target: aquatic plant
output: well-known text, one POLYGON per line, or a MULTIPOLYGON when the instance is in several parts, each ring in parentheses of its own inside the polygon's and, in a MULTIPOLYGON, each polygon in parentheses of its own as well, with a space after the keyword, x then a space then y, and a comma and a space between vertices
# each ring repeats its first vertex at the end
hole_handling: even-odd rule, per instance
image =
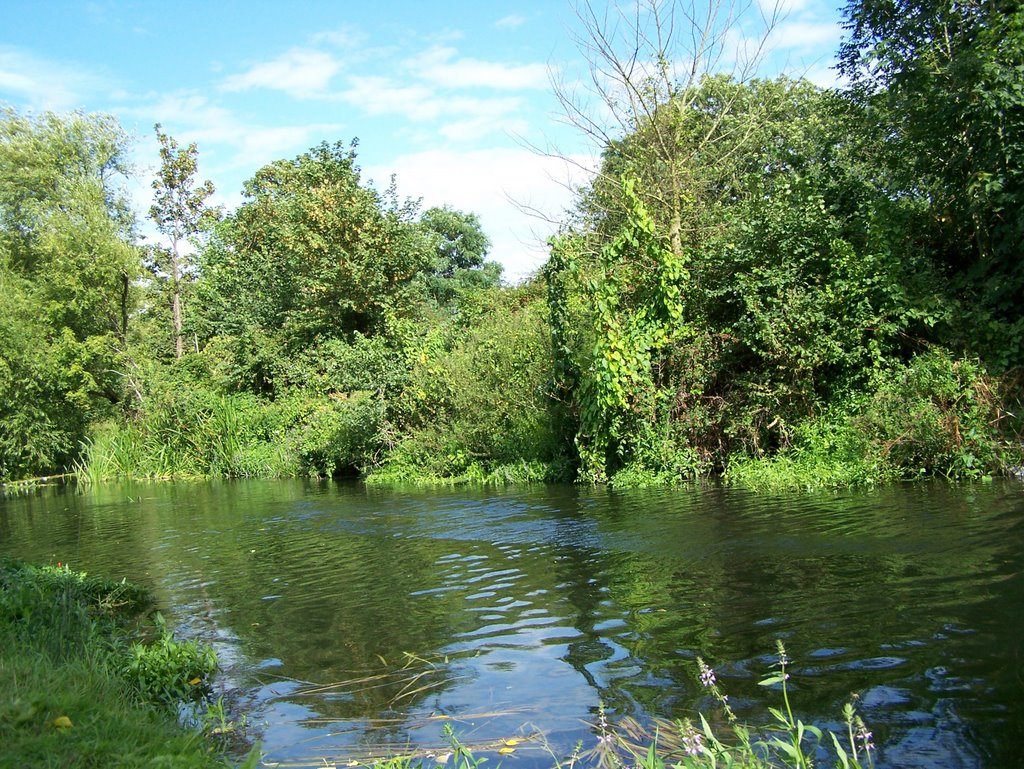
POLYGON ((832 764, 843 769, 864 769, 873 767, 875 750, 871 735, 851 702, 843 710, 847 733, 841 737, 794 717, 789 695, 788 656, 780 640, 777 644, 778 659, 773 671, 758 683, 763 687, 778 687, 782 699, 781 708, 767 707, 772 720, 760 729, 740 722, 720 687, 714 670, 698 657, 698 678, 704 690, 718 703, 727 724, 728 736, 717 735, 707 716, 699 713, 699 726, 689 719, 655 719, 647 726, 627 717, 613 725, 601 710, 594 728, 598 738, 595 747, 585 752, 578 751, 567 761, 559 763, 559 769, 575 769, 575 764, 595 765, 601 769, 711 769, 721 766, 749 769, 810 769, 830 748, 834 753, 832 764))
MULTIPOLYGON (((714 671, 702 658, 697 658, 697 677, 704 691, 717 703, 726 724, 727 735, 715 731, 707 715, 700 713, 697 725, 690 719, 673 720, 658 718, 642 723, 629 716, 612 722, 601 704, 598 708, 598 718, 592 726, 596 739, 594 745, 586 750, 580 742, 568 757, 559 757, 539 734, 529 738, 544 745, 552 758, 553 769, 712 769, 727 767, 734 769, 810 769, 827 756, 836 769, 872 769, 876 751, 871 734, 851 702, 844 706, 843 715, 846 733, 839 735, 804 722, 794 715, 789 694, 789 661, 784 645, 778 641, 775 668, 758 683, 762 686, 779 689, 782 707, 767 707, 770 721, 761 728, 742 723, 732 709, 727 695, 721 689, 714 671)), ((421 769, 431 762, 444 763, 454 756, 454 769, 477 769, 483 761, 459 741, 449 724, 442 730, 452 749, 438 754, 435 750, 362 764, 373 769, 421 769)), ((508 756, 521 740, 508 740, 481 746, 481 750, 508 756)))

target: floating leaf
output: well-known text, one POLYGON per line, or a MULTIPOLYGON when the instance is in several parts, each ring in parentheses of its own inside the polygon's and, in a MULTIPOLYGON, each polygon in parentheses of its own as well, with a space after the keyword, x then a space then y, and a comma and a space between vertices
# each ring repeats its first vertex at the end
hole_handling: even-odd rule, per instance
POLYGON ((521 743, 523 741, 518 738, 505 739, 504 743, 506 746, 513 747, 521 743))
POLYGON ((502 755, 507 755, 515 753, 515 748, 511 747, 501 747, 497 752, 502 755))
POLYGON ((52 723, 54 727, 62 729, 72 728, 72 723, 69 717, 63 715, 54 719, 52 723))

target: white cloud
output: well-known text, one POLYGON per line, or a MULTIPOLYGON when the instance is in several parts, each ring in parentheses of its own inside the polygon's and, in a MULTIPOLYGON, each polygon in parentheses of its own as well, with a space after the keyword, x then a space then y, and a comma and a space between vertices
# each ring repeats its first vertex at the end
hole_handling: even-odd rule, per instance
POLYGON ((772 32, 769 39, 772 47, 785 50, 825 49, 831 51, 837 47, 842 32, 841 28, 837 22, 824 22, 800 20, 782 22, 772 32))
POLYGON ((406 61, 405 66, 410 73, 439 87, 456 89, 480 87, 505 90, 544 89, 548 88, 548 70, 546 64, 536 63, 517 65, 486 61, 470 58, 457 58, 457 50, 450 47, 435 46, 421 54, 406 61))
POLYGON ((520 27, 525 23, 526 19, 520 15, 512 14, 501 18, 493 25, 498 28, 508 29, 512 29, 520 27))
POLYGON ((371 75, 349 77, 349 87, 340 94, 340 98, 372 115, 399 114, 412 121, 433 120, 440 115, 444 107, 444 102, 437 98, 432 89, 422 85, 400 86, 386 76, 371 75))
POLYGON ((808 6, 809 0, 757 0, 757 5, 763 14, 769 17, 774 16, 780 18, 784 18, 790 14, 804 10, 808 6))
POLYGON ((0 94, 6 94, 10 102, 23 102, 32 110, 45 110, 64 111, 82 106, 95 94, 111 87, 105 79, 84 69, 80 66, 40 58, 11 47, 0 47, 0 94))
POLYGON ((580 157, 564 160, 543 156, 522 148, 494 148, 462 152, 454 150, 432 150, 401 155, 389 163, 364 168, 369 178, 386 179, 396 173, 400 194, 416 198, 422 197, 424 207, 448 204, 458 209, 478 214, 485 231, 492 241, 491 258, 504 264, 506 280, 518 281, 535 271, 547 258, 546 240, 557 230, 556 223, 572 202, 572 188, 585 178, 580 166, 594 167, 594 159, 580 157), (538 212, 535 216, 523 212, 524 207, 538 212))
POLYGON ((300 98, 306 98, 323 94, 330 84, 331 79, 341 68, 341 63, 329 54, 314 50, 294 49, 274 59, 257 64, 244 73, 230 76, 222 82, 221 90, 229 92, 238 92, 260 87, 284 91, 300 98))
POLYGON ((311 39, 311 43, 318 44, 323 43, 341 48, 352 48, 362 44, 365 38, 363 34, 353 28, 343 28, 341 29, 321 31, 313 35, 311 39))
POLYGON ((446 138, 465 141, 505 132, 523 132, 528 127, 523 119, 515 117, 524 109, 523 101, 518 97, 493 98, 466 96, 445 96, 422 84, 400 85, 386 76, 373 76, 349 77, 349 87, 337 96, 370 115, 398 115, 422 129, 429 123, 441 123, 437 131, 446 138))
POLYGON ((830 62, 829 64, 819 64, 812 66, 805 71, 798 74, 807 80, 816 85, 823 88, 834 88, 843 86, 843 81, 838 72, 830 62))
MULTIPOLYGON (((304 123, 300 125, 264 126, 241 120, 231 111, 212 102, 204 95, 186 92, 161 95, 141 106, 121 109, 119 113, 150 122, 165 121, 165 128, 181 143, 197 143, 200 153, 201 174, 217 177, 233 176, 240 170, 250 173, 265 163, 302 152, 324 135, 338 135, 345 126, 332 123, 304 123)), ((147 129, 145 153, 147 157, 157 158, 155 141, 147 129)))
POLYGON ((442 125, 438 132, 447 139, 454 142, 470 142, 499 134, 525 134, 530 130, 530 124, 524 119, 512 119, 502 116, 484 115, 450 122, 442 125))
POLYGON ((461 116, 459 120, 451 120, 441 127, 440 133, 450 140, 457 141, 469 141, 490 136, 527 133, 530 127, 526 120, 518 116, 523 112, 524 104, 518 97, 488 98, 458 97, 446 101, 446 117, 461 116))

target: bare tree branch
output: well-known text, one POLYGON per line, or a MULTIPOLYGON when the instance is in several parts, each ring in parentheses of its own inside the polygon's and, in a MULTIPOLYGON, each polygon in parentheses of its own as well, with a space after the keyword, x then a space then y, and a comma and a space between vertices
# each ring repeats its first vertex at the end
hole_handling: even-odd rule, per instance
MULTIPOLYGON (((714 156, 725 161, 741 152, 756 133, 756 124, 749 120, 731 123, 741 97, 739 89, 725 90, 713 109, 706 107, 702 90, 709 77, 726 77, 738 85, 754 79, 766 53, 769 37, 782 19, 780 0, 767 10, 752 0, 639 0, 601 5, 592 0, 581 0, 575 8, 580 30, 574 41, 588 66, 584 77, 574 79, 565 72, 550 74, 551 83, 564 123, 576 129, 606 161, 591 177, 590 191, 602 186, 611 189, 624 164, 640 175, 645 198, 659 213, 676 253, 683 252, 683 235, 700 225, 686 222, 687 207, 723 182, 714 180, 714 170, 701 168, 702 160, 714 156), (609 153, 620 160, 619 164, 609 161, 609 153)), ((600 196, 588 195, 586 205, 613 214, 614 202, 600 202, 600 196)), ((555 154, 572 164, 571 157, 546 150, 543 155, 555 154)))

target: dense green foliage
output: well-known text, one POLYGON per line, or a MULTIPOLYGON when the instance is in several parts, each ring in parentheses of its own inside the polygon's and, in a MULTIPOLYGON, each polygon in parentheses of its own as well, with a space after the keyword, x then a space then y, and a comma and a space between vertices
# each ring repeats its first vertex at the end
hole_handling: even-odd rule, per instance
POLYGON ((162 163, 151 213, 172 248, 143 250, 133 246, 132 217, 115 181, 124 173, 124 135, 109 118, 48 115, 33 121, 6 111, 0 129, 0 479, 58 472, 77 460, 88 477, 204 475, 376 474, 378 480, 490 481, 568 478, 624 485, 669 482, 722 472, 737 480, 787 476, 794 484, 870 482, 930 474, 973 478, 1022 463, 1021 378, 1024 350, 1021 196, 1024 14, 998 4, 910 0, 853 0, 846 10, 850 35, 839 54, 851 87, 832 91, 791 79, 738 80, 716 74, 673 82, 665 69, 673 51, 653 50, 656 74, 624 82, 631 99, 615 105, 623 133, 605 141, 600 171, 582 191, 541 272, 523 287, 503 287, 478 217, 446 207, 427 209, 363 183, 353 144, 321 144, 294 159, 271 162, 246 183, 242 206, 218 222, 203 206, 211 187, 196 184, 198 149, 180 147, 157 127, 162 163), (156 279, 140 281, 145 262, 156 279))
MULTIPOLYGON (((1005 406, 1016 393, 992 377, 993 369, 964 358, 964 330, 949 328, 957 315, 944 269, 910 238, 927 211, 924 200, 892 193, 893 180, 887 168, 867 165, 880 135, 860 106, 833 93, 784 79, 740 84, 717 78, 696 85, 701 93, 677 95, 686 105, 663 119, 698 125, 674 134, 698 136, 704 147, 681 147, 680 162, 699 166, 679 176, 688 180, 685 221, 697 223, 672 237, 677 208, 652 195, 647 206, 634 192, 648 173, 645 155, 627 146, 608 148, 602 173, 584 204, 585 223, 560 237, 547 268, 554 333, 563 356, 562 386, 572 399, 583 476, 632 484, 688 477, 768 455, 818 457, 805 474, 785 473, 798 483, 874 481, 926 472, 965 477, 998 469, 1003 455, 1019 457, 1018 422, 1005 406)), ((736 471, 732 477, 751 479, 757 474, 736 471)), ((640 129, 624 144, 645 139, 640 129)))
POLYGON ((134 283, 140 271, 138 254, 132 244, 132 218, 118 182, 125 174, 125 134, 111 119, 74 114, 62 119, 51 114, 31 121, 6 110, 0 114, 0 478, 14 478, 61 469, 72 459, 92 422, 109 414, 124 392, 123 374, 128 320, 136 301, 134 283))
POLYGON ((944 272, 946 294, 955 307, 955 321, 963 325, 963 339, 976 353, 1000 369, 1024 363, 1024 337, 1019 302, 1024 290, 1021 244, 1024 240, 1024 222, 1019 213, 1024 187, 1021 162, 1024 151, 1024 93, 1021 89, 1021 74, 1024 69, 1024 11, 1013 3, 939 0, 861 0, 847 5, 849 36, 840 53, 843 71, 853 81, 852 100, 864 107, 887 136, 887 148, 877 159, 892 174, 893 192, 915 197, 928 205, 917 232, 923 252, 944 272))
POLYGON ((0 642, 5 651, 0 663, 0 742, 0 766, 127 767, 147 766, 220 767, 229 765, 212 753, 200 734, 185 731, 177 720, 179 704, 188 701, 202 701, 209 692, 208 683, 217 666, 210 648, 173 639, 158 621, 155 638, 148 639, 141 617, 152 605, 151 595, 134 585, 72 572, 65 567, 39 567, 6 560, 0 564, 0 642))

